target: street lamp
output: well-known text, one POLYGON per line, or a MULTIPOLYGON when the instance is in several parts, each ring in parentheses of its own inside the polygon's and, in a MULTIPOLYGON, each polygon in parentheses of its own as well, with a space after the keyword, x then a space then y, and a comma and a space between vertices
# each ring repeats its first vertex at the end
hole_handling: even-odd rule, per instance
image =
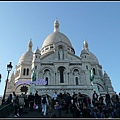
POLYGON ((5 101, 5 97, 7 86, 8 82, 9 74, 12 69, 13 65, 12 67, 12 62, 11 62, 7 65, 7 69, 8 73, 5 86, 4 93, 2 101, 2 106, 5 101))
POLYGON ((1 79, 2 77, 0 73, 0 82, 1 84, 1 79))

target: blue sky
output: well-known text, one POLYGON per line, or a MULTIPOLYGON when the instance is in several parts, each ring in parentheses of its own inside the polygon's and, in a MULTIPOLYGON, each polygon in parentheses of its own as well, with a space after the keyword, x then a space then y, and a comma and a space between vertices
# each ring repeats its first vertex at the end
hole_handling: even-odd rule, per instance
POLYGON ((71 41, 72 45, 75 50, 75 54, 79 56, 81 52, 83 45, 84 39, 86 39, 88 43, 90 51, 95 54, 99 61, 100 65, 102 65, 103 71, 107 72, 110 78, 115 91, 118 93, 120 92, 119 84, 120 86, 120 65, 119 61, 120 57, 120 23, 119 25, 120 19, 120 2, 72 2, 66 1, 68 2, 49 2, 0 2, 0 60, 0 72, 2 75, 2 81, 0 84, 0 95, 2 95, 5 87, 5 81, 7 77, 7 64, 11 61, 13 65, 13 68, 10 74, 15 70, 15 66, 17 65, 21 55, 27 51, 30 38, 32 38, 33 46, 33 52, 37 47, 40 49, 46 37, 53 32, 53 25, 56 18, 57 18, 60 24, 60 31, 66 35, 69 39, 71 41))

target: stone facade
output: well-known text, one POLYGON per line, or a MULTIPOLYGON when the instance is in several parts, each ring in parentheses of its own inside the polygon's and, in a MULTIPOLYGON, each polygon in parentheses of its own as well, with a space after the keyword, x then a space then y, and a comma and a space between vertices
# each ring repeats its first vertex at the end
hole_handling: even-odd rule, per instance
POLYGON ((33 53, 32 50, 32 39, 28 44, 28 49, 20 58, 16 67, 15 71, 12 75, 8 83, 7 94, 11 93, 15 90, 16 94, 21 94, 21 90, 20 90, 22 86, 27 86, 28 88, 28 94, 31 92, 35 93, 36 90, 38 90, 39 94, 47 94, 52 97, 53 93, 57 90, 57 93, 62 93, 65 91, 70 93, 71 94, 74 92, 78 93, 79 92, 90 97, 91 99, 93 92, 94 91, 95 91, 99 94, 105 95, 107 91, 112 95, 114 92, 114 90, 111 84, 111 81, 109 77, 105 71, 103 74, 102 67, 97 58, 93 53, 89 51, 88 44, 86 40, 84 40, 83 48, 81 51, 80 56, 75 55, 75 51, 70 41, 67 37, 67 36, 60 32, 59 29, 59 25, 60 27, 58 20, 55 20, 54 25, 54 32, 49 35, 44 41, 41 49, 36 48, 36 49, 33 53), (91 68, 94 71, 95 77, 94 85, 91 85, 90 80, 90 72, 91 68), (46 81, 47 83, 46 85, 40 84, 36 85, 34 84, 30 84, 30 81, 36 81, 41 80, 41 79, 46 81), (33 71, 35 72, 34 77, 33 75, 33 71))

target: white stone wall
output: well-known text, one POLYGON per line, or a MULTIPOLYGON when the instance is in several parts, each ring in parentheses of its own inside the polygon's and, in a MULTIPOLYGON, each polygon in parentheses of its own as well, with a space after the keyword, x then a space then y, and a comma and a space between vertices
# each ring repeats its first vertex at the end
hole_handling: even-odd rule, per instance
MULTIPOLYGON (((41 49, 40 51, 37 47, 34 53, 30 52, 32 51, 32 42, 30 41, 28 45, 28 51, 20 57, 20 59, 17 66, 16 66, 14 82, 16 82, 19 80, 23 81, 27 80, 31 81, 32 72, 30 71, 34 68, 36 68, 36 79, 43 79, 48 78, 48 85, 31 85, 33 86, 29 88, 28 94, 30 91, 35 92, 37 89, 39 92, 39 94, 47 94, 52 97, 55 91, 63 93, 64 91, 68 92, 72 95, 73 92, 77 93, 80 92, 87 95, 91 98, 92 98, 93 91, 96 89, 99 93, 104 94, 107 90, 112 92, 114 91, 111 84, 109 77, 105 77, 102 72, 102 67, 94 54, 89 51, 88 44, 86 40, 84 42, 83 49, 81 52, 80 57, 74 54, 75 52, 68 38, 63 34, 56 29, 54 28, 55 29, 54 33, 49 35, 45 40, 41 49), (90 82, 90 72, 91 68, 93 69, 94 67, 95 71, 96 86, 92 86, 90 82), (60 83, 60 73, 58 69, 62 66, 64 69, 64 83, 60 83), (29 69, 29 75, 27 76, 23 75, 23 71, 24 67, 29 69), (98 88, 93 88, 99 85, 98 84, 101 86, 100 91, 98 91, 98 88), (78 77, 78 85, 76 85, 77 81, 76 80, 78 77)), ((14 91, 18 94, 20 94, 20 89, 22 85, 18 86, 11 85, 9 86, 15 89, 10 89, 14 91)))

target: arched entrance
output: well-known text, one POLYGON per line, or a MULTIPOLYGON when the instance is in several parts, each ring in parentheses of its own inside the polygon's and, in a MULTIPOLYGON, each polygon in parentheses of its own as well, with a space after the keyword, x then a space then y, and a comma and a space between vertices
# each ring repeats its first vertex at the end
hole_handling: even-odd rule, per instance
POLYGON ((88 95, 80 93, 78 93, 78 98, 77 98, 80 105, 80 106, 84 104, 83 103, 89 108, 91 107, 91 99, 88 95))
POLYGON ((89 99, 89 100, 91 104, 91 100, 89 96, 85 94, 82 94, 83 98, 83 101, 85 101, 89 99))

